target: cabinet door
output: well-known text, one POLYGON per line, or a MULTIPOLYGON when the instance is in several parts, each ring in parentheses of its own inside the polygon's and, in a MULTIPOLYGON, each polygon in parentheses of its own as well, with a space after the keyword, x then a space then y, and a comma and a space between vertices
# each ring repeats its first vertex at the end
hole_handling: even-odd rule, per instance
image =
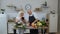
POLYGON ((57 32, 57 15, 55 14, 50 14, 50 18, 49 21, 50 19, 49 28, 49 32, 57 32))
POLYGON ((13 33, 13 29, 15 24, 14 22, 8 22, 8 33, 13 33))

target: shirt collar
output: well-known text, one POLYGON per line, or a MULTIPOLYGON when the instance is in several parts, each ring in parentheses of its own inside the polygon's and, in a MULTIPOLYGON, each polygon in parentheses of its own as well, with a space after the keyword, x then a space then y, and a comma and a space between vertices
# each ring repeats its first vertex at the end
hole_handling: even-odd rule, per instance
POLYGON ((33 16, 33 14, 32 14, 28 16, 33 16))

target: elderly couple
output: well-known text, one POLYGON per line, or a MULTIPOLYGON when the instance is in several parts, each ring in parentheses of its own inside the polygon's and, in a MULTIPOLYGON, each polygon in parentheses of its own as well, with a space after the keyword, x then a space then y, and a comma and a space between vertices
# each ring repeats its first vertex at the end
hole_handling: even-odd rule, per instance
MULTIPOLYGON (((30 10, 27 11, 27 12, 29 16, 28 19, 28 21, 27 22, 29 23, 30 27, 32 23, 36 23, 38 20, 36 14, 34 13, 30 10)), ((26 19, 24 17, 24 12, 20 11, 19 14, 20 15, 16 17, 16 22, 20 22, 25 23, 26 21, 26 19)), ((30 29, 30 34, 38 34, 38 29, 30 29)))

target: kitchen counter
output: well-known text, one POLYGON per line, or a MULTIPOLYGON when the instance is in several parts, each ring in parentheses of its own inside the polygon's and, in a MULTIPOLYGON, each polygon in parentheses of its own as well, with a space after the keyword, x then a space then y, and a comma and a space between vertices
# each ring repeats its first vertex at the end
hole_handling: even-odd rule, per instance
MULTIPOLYGON (((15 33, 13 31, 15 23, 16 22, 8 22, 8 33, 15 33)), ((27 29, 23 32, 26 33, 30 33, 29 29, 27 29)), ((18 34, 18 30, 17 28, 17 32, 18 34)))

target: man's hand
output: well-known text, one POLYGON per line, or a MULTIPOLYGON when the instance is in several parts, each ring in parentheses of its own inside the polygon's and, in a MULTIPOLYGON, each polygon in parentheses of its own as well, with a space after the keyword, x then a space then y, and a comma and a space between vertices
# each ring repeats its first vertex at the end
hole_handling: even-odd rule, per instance
POLYGON ((32 23, 31 26, 34 27, 35 25, 35 23, 32 23))
POLYGON ((32 25, 31 23, 32 27, 37 28, 36 23, 32 23, 32 25))

